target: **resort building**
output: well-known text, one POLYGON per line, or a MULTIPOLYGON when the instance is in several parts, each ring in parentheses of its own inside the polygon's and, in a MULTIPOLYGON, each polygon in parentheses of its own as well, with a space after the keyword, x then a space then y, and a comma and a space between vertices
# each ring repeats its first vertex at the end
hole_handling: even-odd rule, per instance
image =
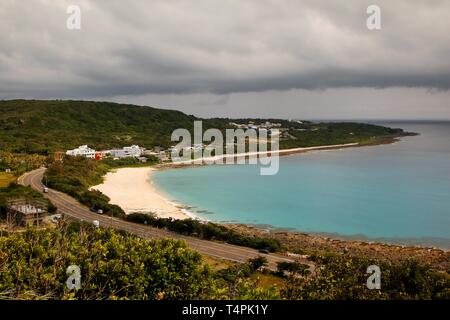
POLYGON ((104 154, 103 152, 96 152, 95 155, 95 160, 99 161, 103 160, 104 154))
POLYGON ((253 121, 249 121, 248 124, 239 124, 232 122, 229 123, 229 125, 233 126, 238 129, 251 129, 258 130, 263 129, 280 128, 282 124, 278 123, 272 123, 268 121, 267 121, 264 123, 259 124, 255 124, 253 121))
POLYGON ((95 158, 96 150, 89 148, 86 144, 75 149, 66 151, 66 155, 73 156, 81 156, 94 159, 95 158))
POLYGON ((164 148, 159 146, 156 146, 151 149, 155 152, 163 152, 164 150, 164 148))
POLYGON ((137 145, 132 145, 132 146, 121 148, 123 149, 118 149, 110 150, 109 153, 113 158, 118 158, 135 157, 139 157, 141 156, 143 152, 143 148, 142 148, 137 145))
POLYGON ((146 150, 142 153, 146 156, 151 156, 156 158, 161 161, 165 161, 170 160, 169 156, 169 152, 161 151, 156 151, 146 150))

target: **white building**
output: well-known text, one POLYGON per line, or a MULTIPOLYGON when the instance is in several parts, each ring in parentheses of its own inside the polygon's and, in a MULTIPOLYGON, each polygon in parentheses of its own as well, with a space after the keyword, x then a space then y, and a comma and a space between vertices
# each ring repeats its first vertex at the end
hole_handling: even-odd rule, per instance
POLYGON ((123 149, 118 149, 108 151, 113 158, 117 158, 136 157, 140 157, 144 150, 137 145, 132 145, 132 146, 121 148, 123 149))
POLYGON ((83 145, 75 149, 66 151, 66 155, 73 156, 83 156, 85 157, 94 159, 96 151, 95 150, 90 148, 86 145, 83 145))

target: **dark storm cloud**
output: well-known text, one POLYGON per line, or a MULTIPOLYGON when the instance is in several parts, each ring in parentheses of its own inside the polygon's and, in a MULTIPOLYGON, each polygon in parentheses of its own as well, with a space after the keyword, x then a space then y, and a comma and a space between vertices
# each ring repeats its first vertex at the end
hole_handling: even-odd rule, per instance
POLYGON ((447 90, 450 86, 450 42, 448 38, 450 5, 449 1, 375 1, 382 8, 382 30, 370 32, 366 27, 366 8, 373 1, 301 1, 293 0, 271 1, 209 1, 205 0, 187 1, 118 1, 60 1, 38 0, 23 1, 3 0, 0 7, 0 98, 25 97, 48 98, 77 98, 127 96, 151 94, 179 94, 202 93, 225 94, 241 92, 263 92, 271 90, 349 88, 423 87, 447 90), (79 4, 82 11, 82 28, 79 32, 66 30, 66 9, 69 4, 79 4))

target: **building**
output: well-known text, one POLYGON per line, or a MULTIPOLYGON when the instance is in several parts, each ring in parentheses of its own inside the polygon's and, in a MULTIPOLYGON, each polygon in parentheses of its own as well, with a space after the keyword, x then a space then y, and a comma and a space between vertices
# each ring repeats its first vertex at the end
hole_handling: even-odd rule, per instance
POLYGON ((16 226, 40 226, 42 223, 44 218, 48 215, 47 204, 44 200, 28 199, 20 198, 18 199, 14 199, 7 201, 6 207, 7 217, 7 223, 9 227, 16 226))
POLYGON ((165 161, 170 160, 169 156, 169 152, 161 151, 157 152, 148 150, 146 150, 143 154, 147 156, 154 157, 161 161, 165 161))
POLYGON ((96 150, 90 148, 86 145, 83 145, 75 149, 66 151, 66 155, 73 156, 82 156, 88 158, 95 159, 96 150))
POLYGON ((170 159, 170 154, 165 152, 161 152, 159 156, 158 157, 159 160, 164 162, 165 161, 169 161, 170 159))
POLYGON ((145 157, 137 157, 137 160, 141 163, 146 163, 148 159, 145 157))
POLYGON ((95 155, 95 160, 99 161, 103 160, 104 154, 103 152, 96 152, 95 155))
POLYGON ((159 146, 155 146, 154 148, 153 146, 153 151, 156 152, 160 152, 164 151, 164 148, 159 146))
POLYGON ((121 148, 123 149, 118 149, 110 150, 109 153, 113 158, 118 158, 135 157, 139 157, 141 156, 143 152, 143 148, 142 148, 137 145, 132 145, 132 146, 121 148))

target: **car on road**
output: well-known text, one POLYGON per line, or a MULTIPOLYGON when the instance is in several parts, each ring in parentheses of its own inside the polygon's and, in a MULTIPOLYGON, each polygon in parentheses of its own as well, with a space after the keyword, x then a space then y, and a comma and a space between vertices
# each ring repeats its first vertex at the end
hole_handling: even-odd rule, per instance
POLYGON ((50 221, 54 223, 57 223, 62 220, 62 215, 60 214, 56 214, 49 216, 50 221))
POLYGON ((258 252, 260 253, 267 254, 271 253, 266 249, 259 249, 258 252))
POLYGON ((49 192, 49 188, 48 187, 44 187, 43 191, 44 193, 48 193, 49 192))
POLYGON ((100 225, 99 221, 98 220, 94 220, 93 223, 94 226, 98 228, 100 225))
POLYGON ((90 210, 91 212, 99 214, 103 214, 104 213, 103 209, 98 209, 95 207, 91 207, 90 210))

